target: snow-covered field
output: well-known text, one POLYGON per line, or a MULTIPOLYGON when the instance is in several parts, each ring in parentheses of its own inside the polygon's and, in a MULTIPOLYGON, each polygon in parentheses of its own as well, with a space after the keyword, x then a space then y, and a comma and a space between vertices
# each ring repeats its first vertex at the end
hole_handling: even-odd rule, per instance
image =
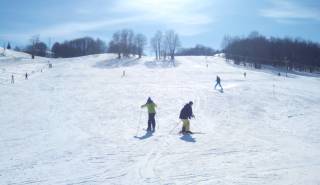
POLYGON ((95 55, 69 59, 49 59, 41 58, 31 61, 29 55, 8 51, 11 56, 0 57, 0 184, 9 185, 37 184, 41 185, 102 184, 220 184, 269 184, 320 185, 320 78, 291 75, 287 78, 278 76, 269 71, 257 71, 231 66, 219 57, 178 57, 175 66, 166 62, 156 62, 150 57, 120 61, 114 60, 114 55, 95 55), (177 125, 179 113, 184 104, 191 100, 194 102, 193 109, 196 118, 191 121, 191 130, 202 133, 189 136, 182 136, 177 134, 182 124, 177 125), (145 103, 149 95, 158 105, 156 118, 157 130, 153 135, 146 134, 147 111, 139 106, 145 103), (221 76, 224 94, 213 88, 216 75, 221 76), (16 83, 10 84, 10 77, 14 72, 16 83), (22 75, 27 72, 32 74, 27 81, 22 75), (53 65, 53 69, 47 69, 48 59, 53 65), (243 78, 243 72, 247 72, 247 79, 243 78), (127 75, 121 78, 124 69, 127 75))

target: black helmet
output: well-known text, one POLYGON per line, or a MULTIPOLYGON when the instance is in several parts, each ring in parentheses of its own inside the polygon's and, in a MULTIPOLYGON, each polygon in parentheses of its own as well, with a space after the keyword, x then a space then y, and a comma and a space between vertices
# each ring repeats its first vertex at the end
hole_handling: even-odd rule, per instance
POLYGON ((193 105, 193 102, 191 101, 190 100, 189 105, 193 105))

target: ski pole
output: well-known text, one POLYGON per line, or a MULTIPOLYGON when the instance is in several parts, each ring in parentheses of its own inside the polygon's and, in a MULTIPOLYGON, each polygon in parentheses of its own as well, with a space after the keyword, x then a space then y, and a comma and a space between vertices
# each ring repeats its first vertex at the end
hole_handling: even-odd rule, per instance
POLYGON ((136 133, 136 137, 137 136, 140 128, 141 120, 142 110, 140 110, 139 121, 138 120, 138 125, 136 133))
POLYGON ((159 120, 157 115, 156 113, 156 117, 158 121, 156 122, 158 122, 157 125, 157 130, 159 130, 159 120))
MULTIPOLYGON (((201 129, 199 129, 199 127, 198 127, 197 123, 195 124, 195 123, 193 123, 193 126, 195 129, 198 130, 198 132, 201 132, 201 129)), ((193 117, 194 120, 196 120, 196 118, 195 117, 193 117)), ((200 123, 198 122, 198 123, 200 123)))
POLYGON ((180 124, 180 121, 178 121, 174 128, 168 133, 171 134, 176 127, 180 124))

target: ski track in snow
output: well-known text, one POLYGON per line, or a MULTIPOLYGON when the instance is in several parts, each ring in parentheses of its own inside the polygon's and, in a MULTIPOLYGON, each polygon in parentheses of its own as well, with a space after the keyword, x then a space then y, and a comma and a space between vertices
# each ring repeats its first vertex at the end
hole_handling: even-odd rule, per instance
POLYGON ((218 57, 178 57, 175 65, 159 61, 155 63, 152 58, 117 61, 114 55, 96 55, 67 59, 51 59, 41 58, 31 61, 26 54, 8 51, 8 57, 0 59, 0 79, 4 79, 0 85, 0 184, 16 185, 35 184, 43 185, 110 184, 268 184, 320 184, 320 134, 319 117, 320 87, 318 78, 298 76, 291 78, 278 77, 274 74, 234 67, 227 64, 218 57), (180 109, 190 100, 194 101, 193 110, 196 118, 191 120, 191 130, 202 133, 184 136, 178 134, 182 124, 177 125, 180 109), (150 95, 158 105, 156 117, 157 126, 155 134, 149 135, 143 130, 147 125, 147 111, 139 108, 150 95), (29 80, 24 80, 23 76, 16 77, 16 84, 8 84, 11 73, 21 74, 34 71, 29 80), (216 75, 221 76, 224 93, 214 89, 216 75), (48 59, 53 65, 52 69, 47 68, 48 59), (121 78, 122 70, 126 70, 126 76, 121 78), (243 71, 247 71, 247 79, 243 78, 243 71))

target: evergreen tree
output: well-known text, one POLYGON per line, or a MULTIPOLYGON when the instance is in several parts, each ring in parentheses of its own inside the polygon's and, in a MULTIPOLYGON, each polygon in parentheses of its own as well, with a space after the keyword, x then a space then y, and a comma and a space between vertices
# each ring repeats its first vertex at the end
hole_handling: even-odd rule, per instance
POLYGON ((7 49, 11 49, 10 41, 7 45, 7 49))

